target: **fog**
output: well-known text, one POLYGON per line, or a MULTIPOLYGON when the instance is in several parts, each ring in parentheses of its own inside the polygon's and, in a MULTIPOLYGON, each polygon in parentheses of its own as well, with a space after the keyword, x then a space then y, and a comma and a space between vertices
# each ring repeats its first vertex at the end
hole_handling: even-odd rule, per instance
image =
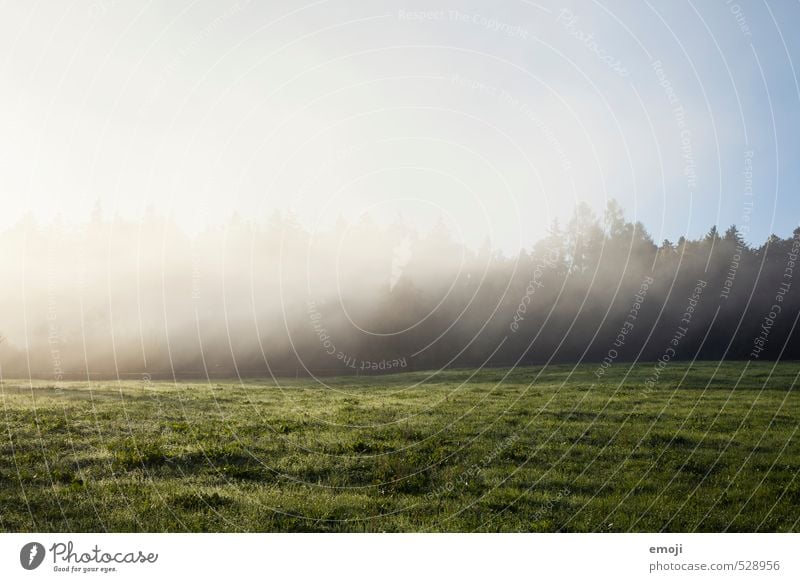
POLYGON ((608 365, 639 359, 710 357, 792 357, 797 348, 788 343, 799 305, 791 293, 791 273, 800 243, 799 230, 786 240, 773 237, 760 246, 750 249, 733 226, 721 236, 714 227, 701 240, 654 243, 642 224, 627 222, 613 200, 600 218, 582 204, 563 228, 554 222, 548 235, 531 248, 509 257, 492 248, 489 240, 475 250, 458 243, 444 220, 425 232, 399 222, 381 226, 366 215, 356 222, 339 221, 334 228, 310 232, 292 216, 276 214, 262 223, 234 215, 222 225, 189 236, 170 219, 151 212, 140 222, 104 218, 100 209, 83 225, 37 224, 30 216, 0 235, 0 263, 3 272, 0 308, 0 363, 4 377, 39 375, 57 380, 90 377, 294 376, 394 372, 445 367, 591 361, 608 365))
POLYGON ((271 365, 283 373, 307 366, 314 369, 340 368, 344 357, 356 358, 355 349, 362 340, 390 345, 400 336, 409 316, 425 319, 420 310, 431 301, 442 302, 464 268, 474 271, 490 262, 488 256, 481 259, 448 240, 444 224, 424 235, 401 225, 378 227, 367 217, 355 224, 340 222, 335 229, 308 234, 292 217, 277 214, 260 226, 234 216, 223 227, 210 228, 190 237, 170 220, 151 213, 140 223, 102 219, 99 212, 89 223, 69 227, 58 222, 39 226, 29 217, 1 235, 0 256, 3 274, 0 333, 5 339, 0 355, 4 373, 79 377, 87 371, 101 375, 185 373, 268 373, 271 365), (414 305, 417 291, 425 294, 425 304, 414 305), (411 283, 429 282, 419 291, 411 283))

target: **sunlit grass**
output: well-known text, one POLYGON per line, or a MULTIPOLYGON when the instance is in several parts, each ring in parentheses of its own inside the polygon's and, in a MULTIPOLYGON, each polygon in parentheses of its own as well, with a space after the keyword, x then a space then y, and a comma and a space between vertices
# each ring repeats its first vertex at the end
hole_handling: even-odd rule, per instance
POLYGON ((609 531, 797 531, 800 512, 800 449, 797 438, 800 400, 793 386, 800 364, 751 364, 740 381, 744 363, 683 365, 674 362, 662 374, 654 391, 643 388, 653 365, 614 365, 597 385, 593 366, 533 368, 449 371, 429 377, 424 373, 362 378, 333 378, 324 387, 308 380, 184 383, 104 382, 59 384, 5 380, 2 389, 0 452, 0 529, 7 531, 609 531))

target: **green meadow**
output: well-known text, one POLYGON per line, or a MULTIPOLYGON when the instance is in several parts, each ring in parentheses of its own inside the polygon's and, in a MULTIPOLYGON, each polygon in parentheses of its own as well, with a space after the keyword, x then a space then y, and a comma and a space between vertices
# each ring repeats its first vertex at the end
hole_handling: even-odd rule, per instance
POLYGON ((169 531, 457 532, 800 531, 800 395, 795 384, 800 363, 678 363, 667 365, 651 388, 654 364, 614 364, 598 381, 594 365, 408 373, 385 376, 272 380, 34 382, 3 379, 0 421, 0 531, 169 531))

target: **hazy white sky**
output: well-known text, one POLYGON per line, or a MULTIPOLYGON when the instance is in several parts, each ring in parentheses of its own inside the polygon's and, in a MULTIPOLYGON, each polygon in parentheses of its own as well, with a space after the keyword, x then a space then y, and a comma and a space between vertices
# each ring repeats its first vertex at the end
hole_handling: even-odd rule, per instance
POLYGON ((0 184, 3 200, 0 229, 31 210, 44 221, 60 214, 68 221, 83 221, 99 197, 107 213, 137 219, 151 203, 189 228, 220 221, 233 212, 264 220, 276 209, 291 209, 310 227, 332 223, 340 215, 353 219, 368 211, 378 220, 402 220, 425 227, 441 216, 470 245, 488 236, 506 251, 531 244, 553 217, 563 218, 580 199, 600 208, 611 195, 622 201, 630 216, 643 220, 656 239, 703 232, 713 223, 743 222, 745 151, 753 150, 754 207, 750 240, 761 240, 771 231, 786 233, 798 223, 796 149, 798 93, 790 58, 797 56, 796 42, 777 23, 797 22, 798 8, 777 3, 601 2, 423 2, 391 1, 249 2, 96 0, 6 3, 0 7, 0 184))

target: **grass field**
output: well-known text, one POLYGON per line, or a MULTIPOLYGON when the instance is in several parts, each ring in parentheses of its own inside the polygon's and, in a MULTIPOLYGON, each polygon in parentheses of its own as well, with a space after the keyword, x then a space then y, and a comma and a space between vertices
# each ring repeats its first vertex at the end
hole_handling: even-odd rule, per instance
POLYGON ((326 379, 327 387, 308 380, 213 381, 204 383, 138 382, 52 383, 4 380, 0 416, 0 529, 7 531, 550 531, 799 531, 800 510, 800 396, 794 385, 800 364, 741 363, 668 365, 652 390, 644 387, 654 365, 614 365, 597 385, 593 366, 448 371, 429 378, 425 373, 326 379))

